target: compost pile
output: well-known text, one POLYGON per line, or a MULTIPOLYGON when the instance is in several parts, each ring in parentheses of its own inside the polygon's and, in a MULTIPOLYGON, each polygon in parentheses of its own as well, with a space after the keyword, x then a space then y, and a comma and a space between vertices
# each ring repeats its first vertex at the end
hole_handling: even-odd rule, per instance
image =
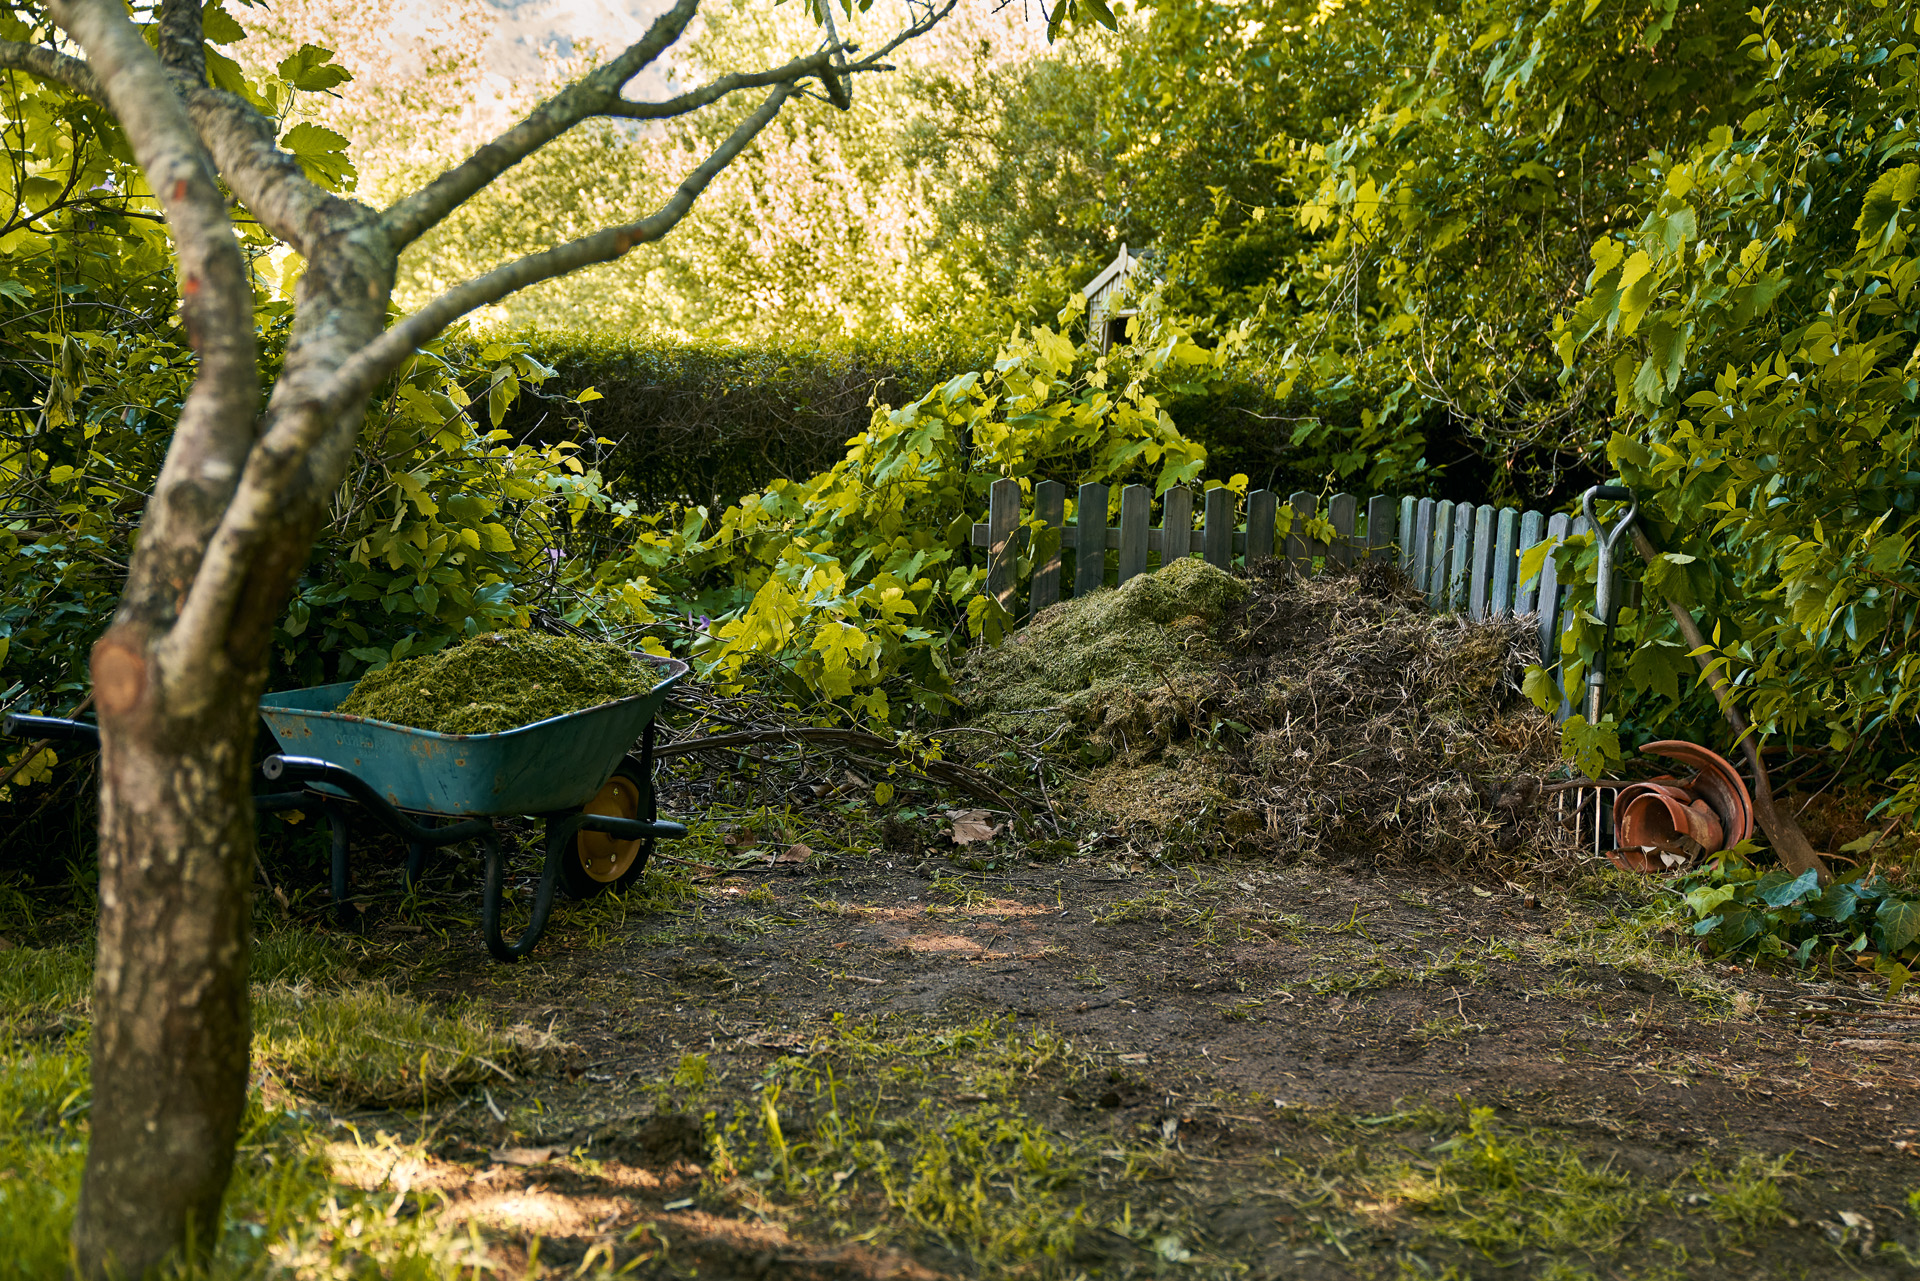
POLYGON ((659 680, 658 670, 620 647, 571 637, 517 631, 480 634, 434 654, 403 660, 366 675, 334 711, 447 734, 496 733, 649 691, 659 680))
POLYGON ((1082 804, 1131 835, 1152 835, 1166 846, 1403 865, 1509 865, 1546 851, 1556 835, 1540 800, 1541 779, 1559 770, 1558 729, 1519 692, 1522 673, 1533 656, 1533 625, 1519 620, 1479 623, 1431 614, 1417 591, 1390 565, 1372 563, 1318 577, 1291 577, 1280 561, 1267 561, 1242 580, 1191 558, 1122 586, 1051 607, 1000 647, 971 655, 957 692, 972 724, 1077 755, 1082 804))

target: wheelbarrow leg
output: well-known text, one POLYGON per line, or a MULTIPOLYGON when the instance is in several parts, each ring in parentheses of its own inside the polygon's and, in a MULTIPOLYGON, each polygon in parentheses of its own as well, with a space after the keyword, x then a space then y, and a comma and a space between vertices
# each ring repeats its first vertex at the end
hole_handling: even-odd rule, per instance
POLYGON ((350 899, 349 874, 350 839, 349 822, 344 806, 329 803, 324 806, 330 832, 331 856, 331 894, 334 904, 337 924, 343 929, 354 930, 359 926, 359 913, 350 899))
POLYGON ((483 889, 483 934, 489 953, 500 962, 513 962, 530 953, 542 936, 551 911, 560 874, 561 859, 579 830, 580 815, 548 821, 544 866, 535 894, 530 920, 518 938, 510 944, 502 937, 500 928, 505 876, 505 851, 497 831, 490 830, 479 837, 484 846, 486 862, 483 889))
POLYGON ((408 846, 408 855, 405 867, 404 886, 409 891, 416 890, 423 874, 428 852, 428 846, 420 842, 410 842, 408 846))

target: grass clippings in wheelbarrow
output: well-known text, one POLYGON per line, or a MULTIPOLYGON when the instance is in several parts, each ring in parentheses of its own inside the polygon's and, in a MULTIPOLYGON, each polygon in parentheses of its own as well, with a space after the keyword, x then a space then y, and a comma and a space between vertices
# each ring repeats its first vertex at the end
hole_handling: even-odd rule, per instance
POLYGON ((446 734, 497 733, 646 692, 660 680, 658 669, 614 645, 520 630, 480 634, 431 655, 401 661, 367 674, 335 711, 446 734))
POLYGON ((1290 858, 1315 854, 1343 862, 1509 867, 1539 858, 1554 842, 1537 784, 1559 768, 1558 731, 1520 692, 1520 677, 1533 649, 1534 622, 1509 619, 1481 624, 1434 614, 1401 574, 1380 563, 1303 579, 1271 559, 1239 579, 1193 559, 1048 609, 999 648, 971 653, 956 693, 973 724, 1071 749, 1093 774, 1081 797, 1089 810, 1122 831, 1183 853, 1238 851, 1290 858))

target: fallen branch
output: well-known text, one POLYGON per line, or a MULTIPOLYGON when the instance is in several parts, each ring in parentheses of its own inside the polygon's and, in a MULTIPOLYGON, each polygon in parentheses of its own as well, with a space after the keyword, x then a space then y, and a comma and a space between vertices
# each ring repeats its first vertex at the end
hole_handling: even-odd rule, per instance
MULTIPOLYGON (((749 747, 770 743, 829 744, 880 752, 893 756, 901 755, 895 743, 863 731, 826 727, 783 726, 735 731, 704 736, 656 746, 654 753, 656 760, 705 752, 736 754, 749 747)), ((950 761, 923 761, 906 772, 931 783, 952 787, 996 808, 1011 812, 1021 810, 1050 812, 1050 807, 1017 791, 1005 790, 986 772, 950 761)))

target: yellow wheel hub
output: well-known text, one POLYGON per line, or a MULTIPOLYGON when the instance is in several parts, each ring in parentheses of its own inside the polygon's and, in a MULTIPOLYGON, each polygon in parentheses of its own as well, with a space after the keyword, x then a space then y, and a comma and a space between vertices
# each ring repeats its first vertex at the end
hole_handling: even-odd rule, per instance
MULTIPOLYGON (((576 836, 576 852, 583 870, 594 880, 605 883, 615 883, 630 869, 643 843, 638 840, 621 840, 605 833, 584 831, 576 836)), ((630 778, 615 774, 583 808, 586 814, 634 819, 640 818, 641 786, 630 778)))

